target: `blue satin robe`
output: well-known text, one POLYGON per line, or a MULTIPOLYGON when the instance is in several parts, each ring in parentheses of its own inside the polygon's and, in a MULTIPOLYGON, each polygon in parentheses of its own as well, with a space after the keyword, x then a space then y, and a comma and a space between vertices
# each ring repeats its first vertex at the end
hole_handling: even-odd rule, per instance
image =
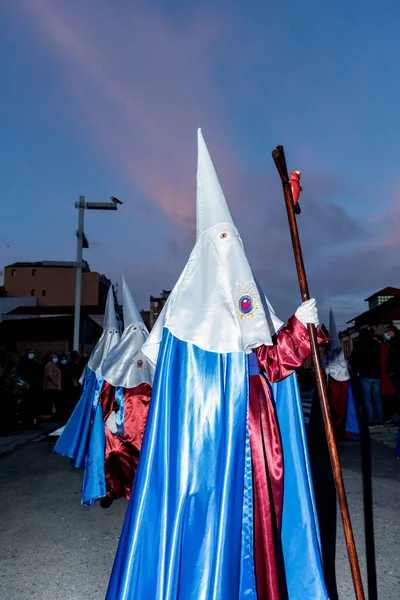
MULTIPOLYGON (((257 600, 254 570, 253 540, 252 469, 247 421, 249 397, 248 386, 249 369, 247 356, 241 353, 221 354, 203 351, 194 345, 178 340, 165 328, 160 349, 145 434, 134 485, 107 593, 108 600, 257 600)), ((285 478, 288 488, 284 501, 282 538, 287 582, 291 600, 326 600, 320 553, 318 527, 306 452, 301 410, 292 414, 289 395, 293 392, 294 381, 290 378, 273 387, 282 419, 288 421, 284 433, 283 448, 287 458, 285 478)))
POLYGON ((352 387, 351 380, 348 380, 348 395, 347 412, 347 416, 345 430, 347 432, 357 435, 360 433, 359 429, 358 420, 355 403, 352 387))
POLYGON ((168 330, 164 330, 145 433, 133 490, 107 595, 108 600, 185 600, 256 599, 253 559, 252 484, 251 457, 247 430, 248 388, 248 357, 240 353, 222 355, 204 351, 191 344, 176 339, 168 330))
POLYGON ((92 506, 96 500, 106 495, 106 487, 104 463, 105 445, 105 436, 101 405, 99 403, 99 398, 104 382, 102 377, 97 378, 95 373, 91 369, 87 368, 82 395, 75 409, 54 448, 54 452, 69 457, 73 465, 78 468, 85 468, 82 487, 81 504, 88 507, 92 506))
POLYGON ((93 400, 100 391, 95 372, 87 368, 82 391, 81 397, 54 448, 54 452, 70 458, 73 465, 78 468, 83 468, 85 465, 91 424, 93 400))

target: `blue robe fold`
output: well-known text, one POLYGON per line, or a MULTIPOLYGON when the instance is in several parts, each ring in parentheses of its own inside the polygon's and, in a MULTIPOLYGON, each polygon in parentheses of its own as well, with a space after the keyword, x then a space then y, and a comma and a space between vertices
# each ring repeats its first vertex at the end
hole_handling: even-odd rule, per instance
POLYGON ((81 503, 85 506, 90 507, 99 499, 106 496, 105 459, 105 427, 103 419, 102 408, 99 403, 94 409, 94 416, 89 441, 82 487, 81 503))
POLYGON ((78 468, 83 468, 85 465, 91 425, 93 400, 96 392, 97 380, 95 372, 87 368, 83 384, 83 389, 81 397, 54 448, 54 452, 70 458, 73 465, 78 468))
POLYGON ((105 435, 102 409, 98 402, 104 381, 102 377, 96 378, 96 374, 88 368, 85 377, 83 391, 79 402, 64 429, 54 448, 54 452, 71 458, 72 464, 78 468, 85 468, 82 487, 81 503, 85 506, 91 506, 99 499, 106 495, 105 464, 105 435))
POLYGON ((357 435, 360 433, 357 415, 354 396, 352 388, 351 379, 348 382, 348 394, 347 415, 345 431, 357 435))

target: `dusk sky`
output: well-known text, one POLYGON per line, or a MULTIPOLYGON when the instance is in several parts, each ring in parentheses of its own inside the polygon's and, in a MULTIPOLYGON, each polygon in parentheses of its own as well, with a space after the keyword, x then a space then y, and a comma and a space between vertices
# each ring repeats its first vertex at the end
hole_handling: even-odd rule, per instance
POLYGON ((29 260, 75 260, 77 212, 73 205, 82 193, 88 201, 108 201, 113 194, 125 202, 117 213, 87 212, 85 230, 91 248, 84 254, 92 269, 101 271, 115 282, 124 273, 140 308, 148 308, 148 296, 173 287, 195 242, 196 129, 201 126, 251 265, 279 316, 288 318, 300 301, 282 192, 270 153, 277 144, 284 144, 290 170, 302 170, 302 212, 299 223, 310 289, 319 302, 323 321, 332 306, 340 326, 366 308, 363 299, 386 285, 400 287, 400 141, 400 45, 399 40, 400 2, 387 0, 379 4, 370 0, 298 1, 150 0, 2 0, 0 7, 0 93, 1 171, 0 265, 29 260))

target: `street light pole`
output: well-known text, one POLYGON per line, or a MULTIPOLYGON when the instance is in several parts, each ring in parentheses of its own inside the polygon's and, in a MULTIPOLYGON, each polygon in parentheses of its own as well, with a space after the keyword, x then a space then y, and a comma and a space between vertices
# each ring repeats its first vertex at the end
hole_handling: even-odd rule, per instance
POLYGON ((84 233, 84 213, 85 209, 94 210, 117 210, 117 204, 123 204, 119 201, 105 202, 85 202, 85 197, 80 195, 79 202, 74 203, 79 212, 78 217, 77 242, 76 275, 75 302, 74 321, 73 350, 79 351, 80 333, 80 320, 81 306, 82 284, 83 249, 89 247, 87 239, 84 233))
POLYGON ((77 241, 76 275, 75 303, 74 324, 73 350, 79 351, 80 330, 80 313, 81 299, 82 277, 83 242, 84 234, 84 220, 85 200, 84 196, 80 196, 79 201, 75 206, 79 209, 78 218, 77 241))

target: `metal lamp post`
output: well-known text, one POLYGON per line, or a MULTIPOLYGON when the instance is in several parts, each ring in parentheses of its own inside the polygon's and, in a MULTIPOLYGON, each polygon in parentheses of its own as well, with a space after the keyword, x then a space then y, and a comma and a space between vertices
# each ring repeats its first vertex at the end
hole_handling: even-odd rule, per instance
POLYGON ((80 316, 81 300, 82 278, 83 248, 89 248, 89 244, 84 232, 84 213, 85 209, 94 210, 117 210, 117 203, 113 202, 85 202, 85 197, 80 195, 79 202, 74 203, 78 211, 77 248, 76 271, 75 309, 74 316, 74 325, 73 348, 74 350, 79 351, 80 332, 80 316))

